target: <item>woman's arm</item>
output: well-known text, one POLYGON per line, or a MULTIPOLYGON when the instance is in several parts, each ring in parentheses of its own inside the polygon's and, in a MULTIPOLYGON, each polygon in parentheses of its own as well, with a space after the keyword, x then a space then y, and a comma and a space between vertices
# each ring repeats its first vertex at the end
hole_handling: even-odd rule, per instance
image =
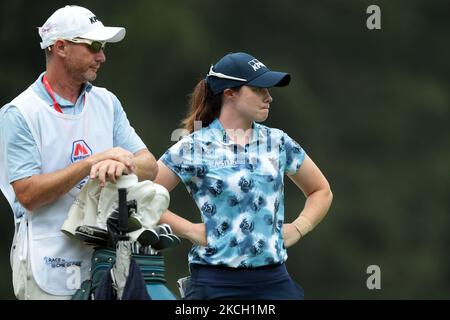
POLYGON ((333 196, 329 184, 327 180, 320 170, 310 158, 306 155, 304 160, 298 171, 293 175, 287 175, 293 181, 306 197, 305 206, 296 219, 291 223, 285 224, 283 227, 283 236, 285 240, 285 246, 288 247, 296 243, 300 238, 304 236, 316 226, 324 217, 330 208, 333 196))
MULTIPOLYGON (((161 215, 159 223, 166 223, 170 225, 174 233, 179 236, 190 240, 193 244, 206 245, 206 232, 204 223, 193 223, 168 210, 161 215)), ((160 160, 157 162, 158 166, 158 173, 154 182, 165 187, 169 192, 173 190, 180 181, 180 178, 162 162, 160 160)))

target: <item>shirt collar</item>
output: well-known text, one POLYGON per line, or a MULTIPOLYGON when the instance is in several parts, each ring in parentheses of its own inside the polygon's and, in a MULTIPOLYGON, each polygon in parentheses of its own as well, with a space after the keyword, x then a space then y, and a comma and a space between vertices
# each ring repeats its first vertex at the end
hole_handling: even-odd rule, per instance
MULTIPOLYGON (((219 138, 222 143, 227 144, 235 144, 229 137, 226 131, 221 123, 217 117, 208 127, 208 129, 213 129, 212 132, 214 137, 219 138)), ((253 128, 252 136, 251 141, 250 139, 249 144, 256 142, 258 139, 260 125, 253 121, 252 124, 252 130, 253 128)))
MULTIPOLYGON (((49 104, 52 104, 53 102, 49 94, 48 94, 42 81, 42 77, 46 74, 43 72, 36 81, 35 83, 37 91, 40 97, 44 99, 44 101, 48 101, 49 104)), ((76 102, 77 105, 78 103, 83 100, 85 94, 90 92, 93 86, 90 82, 88 82, 83 85, 83 88, 76 102)), ((55 92, 55 98, 59 105, 64 108, 65 107, 73 107, 75 106, 72 102, 65 99, 61 97, 55 92)))

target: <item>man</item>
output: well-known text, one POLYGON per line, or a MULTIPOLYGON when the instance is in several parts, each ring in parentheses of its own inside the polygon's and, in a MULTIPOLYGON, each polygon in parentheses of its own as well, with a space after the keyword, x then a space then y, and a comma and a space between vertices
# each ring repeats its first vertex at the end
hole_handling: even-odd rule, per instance
POLYGON ((0 110, 0 188, 13 209, 16 229, 11 252, 14 292, 19 299, 69 299, 82 281, 88 278, 92 251, 86 246, 63 235, 60 229, 76 196, 89 177, 99 179, 101 186, 108 181, 115 182, 117 177, 125 173, 136 173, 141 180, 153 180, 158 172, 155 159, 130 125, 119 101, 110 91, 89 84, 96 78, 98 69, 105 60, 104 47, 107 42, 119 42, 125 37, 125 28, 107 27, 90 11, 78 6, 67 6, 56 11, 38 31, 42 39, 41 48, 45 50, 46 60, 46 69, 31 86, 0 110))

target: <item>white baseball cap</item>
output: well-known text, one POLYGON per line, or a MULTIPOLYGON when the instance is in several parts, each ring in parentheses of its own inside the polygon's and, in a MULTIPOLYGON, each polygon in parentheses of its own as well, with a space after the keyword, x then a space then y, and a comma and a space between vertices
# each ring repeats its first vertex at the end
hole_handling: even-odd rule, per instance
POLYGON ((119 42, 124 38, 126 31, 124 27, 105 27, 103 24, 92 12, 85 8, 73 5, 68 5, 59 9, 52 14, 44 24, 43 26, 38 28, 39 34, 42 40, 40 44, 41 48, 44 49, 54 44, 59 39, 68 39, 81 38, 94 41, 107 42, 119 42))

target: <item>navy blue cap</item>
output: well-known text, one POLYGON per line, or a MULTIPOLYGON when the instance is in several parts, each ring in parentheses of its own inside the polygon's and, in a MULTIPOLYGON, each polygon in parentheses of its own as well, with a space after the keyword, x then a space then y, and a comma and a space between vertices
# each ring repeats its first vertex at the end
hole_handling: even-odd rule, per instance
POLYGON ((207 73, 206 81, 214 94, 218 94, 227 88, 232 88, 244 85, 263 88, 280 87, 287 86, 290 82, 290 75, 283 72, 277 72, 269 70, 265 65, 254 57, 246 53, 240 52, 236 53, 230 53, 226 55, 213 66, 212 65, 208 74, 207 73))

